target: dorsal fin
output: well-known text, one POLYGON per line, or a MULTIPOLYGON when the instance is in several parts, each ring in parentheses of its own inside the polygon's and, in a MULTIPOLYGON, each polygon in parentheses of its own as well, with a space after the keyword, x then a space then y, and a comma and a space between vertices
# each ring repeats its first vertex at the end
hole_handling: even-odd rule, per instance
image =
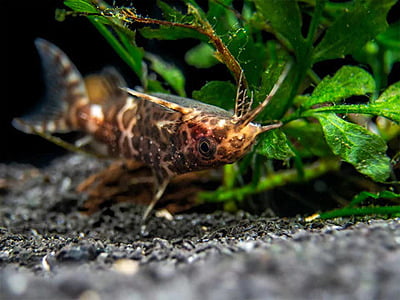
POLYGON ((109 101, 115 103, 115 99, 116 100, 127 95, 121 88, 127 86, 126 82, 120 74, 115 68, 110 66, 103 69, 101 73, 89 75, 84 78, 86 88, 90 103, 95 104, 99 104, 101 105, 109 101))
MULTIPOLYGON (((283 82, 286 78, 290 70, 292 63, 290 62, 288 63, 287 63, 284 69, 276 82, 266 97, 263 102, 262 102, 255 108, 249 111, 239 119, 236 119, 236 123, 242 127, 246 126, 256 118, 263 109, 267 106, 269 102, 275 95, 278 90, 281 86, 283 82)), ((271 128, 275 128, 277 127, 267 125, 263 131, 267 131, 271 128)), ((281 123, 276 123, 279 125, 278 127, 282 125, 281 123)))
POLYGON ((235 119, 239 120, 251 110, 253 99, 248 97, 247 92, 248 94, 246 80, 244 76, 243 70, 242 70, 239 78, 235 101, 234 118, 235 119))
POLYGON ((31 113, 21 118, 23 122, 19 122, 17 118, 13 120, 13 125, 20 130, 29 133, 33 132, 30 127, 34 127, 36 131, 58 132, 69 131, 72 129, 67 122, 67 115, 70 107, 77 104, 78 102, 82 104, 88 101, 86 91, 82 77, 77 69, 64 52, 51 43, 43 39, 38 38, 34 41, 41 60, 45 85, 45 96, 37 108, 31 113))
POLYGON ((179 112, 185 115, 194 111, 194 109, 188 107, 182 106, 178 104, 158 97, 143 93, 137 91, 132 89, 126 88, 121 88, 122 90, 135 97, 144 100, 152 102, 174 111, 179 112))

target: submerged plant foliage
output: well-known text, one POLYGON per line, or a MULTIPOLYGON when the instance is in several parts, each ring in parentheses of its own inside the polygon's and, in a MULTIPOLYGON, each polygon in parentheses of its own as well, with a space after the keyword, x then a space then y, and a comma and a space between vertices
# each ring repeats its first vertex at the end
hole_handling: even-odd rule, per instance
MULTIPOLYGON (((156 1, 164 18, 158 19, 143 16, 132 7, 114 7, 104 1, 86 0, 66 0, 65 4, 70 10, 59 10, 57 14, 59 19, 72 15, 86 16, 105 38, 141 81, 143 88, 148 92, 166 92, 161 82, 147 76, 147 68, 158 74, 164 84, 168 84, 172 92, 181 96, 186 96, 184 75, 177 67, 150 53, 136 44, 135 39, 138 34, 147 39, 172 40, 187 38, 198 40, 198 45, 188 51, 185 57, 187 63, 195 67, 206 69, 221 63, 228 67, 236 84, 243 75, 243 84, 256 103, 264 100, 289 60, 292 65, 288 76, 271 102, 258 119, 260 123, 279 119, 285 124, 281 129, 264 133, 252 153, 234 167, 226 166, 223 185, 217 191, 198 194, 199 201, 212 201, 231 202, 274 187, 315 178, 329 171, 339 169, 341 160, 352 165, 356 170, 376 182, 389 182, 398 187, 398 183, 393 170, 399 159, 399 147, 395 147, 393 157, 387 156, 388 142, 398 137, 400 130, 400 80, 387 87, 388 77, 394 64, 400 61, 399 21, 389 25, 386 20, 390 8, 395 4, 396 0, 357 0, 342 2, 297 0, 244 0, 240 8, 233 7, 232 0, 209 0, 207 12, 193 0, 183 0, 187 8, 182 11, 163 1, 156 1), (334 73, 320 79, 315 69, 316 64, 346 57, 350 56, 356 61, 355 65, 343 65, 334 73), (270 159, 282 160, 287 168, 271 169, 270 159), (246 181, 241 178, 251 168, 252 179, 246 181)), ((200 89, 192 92, 192 98, 228 109, 232 108, 236 91, 235 83, 228 81, 209 81, 200 89)), ((384 214, 400 213, 399 206, 391 206, 384 214)), ((346 214, 356 213, 354 205, 350 205, 346 214)), ((392 192, 393 199, 399 195, 392 192)), ((380 213, 372 210, 368 213, 380 213)))

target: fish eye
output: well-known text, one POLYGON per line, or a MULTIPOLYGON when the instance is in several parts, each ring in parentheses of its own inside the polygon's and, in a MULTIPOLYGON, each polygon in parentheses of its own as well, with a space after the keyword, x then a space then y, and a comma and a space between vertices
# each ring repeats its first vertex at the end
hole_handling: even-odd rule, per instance
POLYGON ((198 150, 200 154, 206 158, 211 158, 215 152, 216 148, 215 141, 212 140, 212 139, 205 137, 203 137, 199 140, 198 145, 198 150))

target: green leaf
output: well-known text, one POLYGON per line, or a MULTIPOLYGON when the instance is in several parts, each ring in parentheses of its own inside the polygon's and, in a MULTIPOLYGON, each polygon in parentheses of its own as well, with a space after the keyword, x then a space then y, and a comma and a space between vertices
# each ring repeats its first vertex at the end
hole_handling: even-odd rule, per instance
POLYGON ((213 26, 214 31, 219 35, 224 35, 228 32, 239 28, 240 22, 235 14, 233 10, 227 9, 227 7, 232 7, 233 0, 223 0, 219 1, 209 1, 209 7, 206 15, 208 20, 213 26))
MULTIPOLYGON (((189 18, 189 16, 187 15, 182 14, 181 12, 163 1, 157 0, 157 6, 161 9, 163 13, 163 17, 167 20, 173 22, 183 22, 189 18)), ((193 20, 193 18, 190 19, 193 20)))
POLYGON ((88 13, 98 13, 98 11, 95 6, 90 2, 92 1, 84 0, 66 0, 68 1, 64 1, 64 5, 65 5, 77 12, 88 13))
POLYGON ((380 182, 384 181, 389 177, 391 169, 390 164, 390 159, 386 154, 387 146, 385 142, 381 137, 374 134, 360 126, 343 120, 334 114, 324 113, 314 115, 321 124, 327 142, 334 154, 338 155, 345 161, 351 164, 361 173, 370 177, 374 180, 380 182))
POLYGON ((365 44, 363 48, 353 54, 354 58, 361 63, 369 65, 371 69, 377 84, 377 91, 386 86, 388 77, 395 63, 400 61, 400 20, 398 22, 391 24, 387 30, 381 33, 374 39, 365 44))
POLYGON ((390 49, 394 51, 400 51, 400 38, 399 34, 400 30, 400 21, 396 21, 396 22, 390 25, 388 29, 384 32, 378 35, 376 38, 379 44, 383 45, 386 49, 390 49))
POLYGON ((162 83, 156 80, 151 79, 147 79, 147 85, 146 90, 151 92, 154 93, 160 93, 169 94, 170 92, 166 89, 163 87, 162 83))
POLYGON ((302 24, 301 15, 297 1, 291 0, 284 1, 280 0, 253 0, 258 11, 263 15, 265 19, 269 21, 276 34, 281 36, 288 41, 298 56, 304 53, 305 45, 305 40, 301 32, 302 24))
MULTIPOLYGON (((287 79, 284 81, 273 98, 271 100, 266 108, 260 114, 258 118, 260 120, 276 120, 281 119, 283 115, 287 110, 290 105, 290 94, 293 88, 292 83, 293 76, 295 75, 295 72, 289 72, 287 79)), ((286 65, 285 62, 285 58, 280 56, 275 59, 277 60, 270 61, 269 65, 266 69, 261 75, 261 82, 255 91, 255 104, 261 103, 270 92, 282 73, 286 65)))
POLYGON ((355 0, 353 6, 344 11, 327 30, 322 40, 315 49, 313 56, 313 63, 327 59, 342 58, 347 54, 351 54, 360 49, 370 40, 386 29, 388 25, 386 21, 386 16, 389 10, 396 0, 355 0))
POLYGON ((366 71, 360 68, 351 66, 344 66, 332 77, 326 76, 314 90, 311 96, 303 103, 303 107, 308 108, 316 104, 328 102, 336 103, 349 97, 355 95, 364 95, 368 93, 373 93, 375 90, 375 82, 372 76, 366 71))
POLYGON ((206 84, 199 90, 193 92, 192 97, 195 99, 206 103, 224 108, 228 110, 234 108, 234 100, 236 96, 236 87, 231 83, 227 81, 211 81, 206 84))
POLYGON ((142 62, 144 54, 143 49, 134 45, 132 37, 127 35, 127 33, 120 28, 114 24, 113 26, 117 33, 117 37, 109 27, 102 22, 102 18, 90 16, 88 18, 96 28, 124 61, 127 63, 139 78, 139 79, 143 80, 142 75, 142 62))
POLYGON ((313 109, 303 112, 302 115, 304 117, 315 116, 319 113, 324 113, 328 112, 335 113, 350 113, 367 114, 385 117, 399 124, 400 124, 400 82, 397 82, 389 87, 376 101, 368 104, 356 105, 344 105, 326 106, 313 109))
POLYGON ((394 107, 399 109, 400 101, 400 81, 399 81, 388 87, 374 103, 380 103, 388 105, 398 105, 394 107))
POLYGON ((262 135, 262 138, 256 149, 257 153, 258 153, 272 159, 285 160, 296 155, 294 153, 288 143, 287 137, 283 131, 279 130, 271 130, 273 131, 268 131, 262 135))
POLYGON ((322 219, 327 219, 341 217, 345 217, 359 215, 357 216, 376 215, 396 215, 400 214, 400 206, 376 206, 372 207, 357 207, 355 208, 351 207, 347 207, 326 212, 320 214, 318 217, 322 219))
POLYGON ((220 62, 214 57, 215 50, 208 44, 204 43, 200 43, 200 44, 191 49, 186 53, 185 58, 186 62, 190 65, 194 66, 198 68, 209 68, 220 62))
POLYGON ((260 43, 256 43, 251 35, 243 28, 231 32, 227 35, 221 36, 222 41, 225 43, 232 54, 240 64, 243 69, 246 76, 248 82, 251 88, 255 88, 259 87, 261 74, 263 73, 267 64, 267 50, 264 44, 260 43))
POLYGON ((150 53, 146 53, 145 58, 151 62, 151 69, 161 76, 176 92, 180 96, 184 97, 186 95, 185 90, 185 78, 182 72, 175 66, 164 61, 159 57, 150 53))
POLYGON ((375 102, 371 103, 369 106, 374 108, 378 110, 380 115, 388 118, 400 124, 400 80, 398 82, 388 87, 375 102))
POLYGON ((353 207, 365 201, 365 200, 369 198, 376 199, 400 199, 400 194, 395 193, 390 191, 384 191, 376 193, 372 193, 367 191, 363 191, 353 197, 352 201, 349 203, 349 207, 353 207))
POLYGON ((301 157, 310 157, 314 156, 323 157, 331 156, 332 152, 328 145, 326 144, 320 124, 316 123, 307 122, 306 120, 299 119, 288 124, 283 128, 284 132, 291 138, 292 143, 296 146, 296 150, 301 157))
POLYGON ((386 104, 384 103, 373 103, 366 105, 343 105, 327 106, 314 109, 305 112, 300 116, 305 117, 311 117, 316 116, 320 113, 335 113, 346 114, 350 113, 361 114, 366 114, 378 116, 382 116, 391 120, 395 122, 400 123, 400 111, 399 102, 386 104))
POLYGON ((130 31, 126 31, 125 28, 117 27, 115 29, 117 33, 120 42, 125 49, 126 53, 124 54, 128 57, 121 57, 128 62, 130 66, 142 82, 145 82, 146 78, 143 78, 143 69, 144 48, 138 47, 135 43, 135 32, 130 31))
POLYGON ((135 33, 123 26, 120 20, 116 17, 109 17, 101 16, 99 10, 93 5, 92 1, 86 0, 68 0, 63 3, 77 12, 92 14, 98 14, 100 15, 89 15, 87 16, 90 21, 119 55, 131 68, 143 82, 142 73, 142 61, 144 53, 143 49, 134 44, 135 33))

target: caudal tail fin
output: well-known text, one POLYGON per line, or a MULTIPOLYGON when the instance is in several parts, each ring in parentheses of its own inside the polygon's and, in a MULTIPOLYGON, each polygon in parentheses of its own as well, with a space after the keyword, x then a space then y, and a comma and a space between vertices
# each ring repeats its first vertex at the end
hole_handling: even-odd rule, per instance
POLYGON ((45 96, 37 108, 33 112, 22 117, 13 120, 14 127, 26 133, 33 133, 34 130, 42 132, 66 132, 76 129, 77 124, 74 121, 74 117, 75 108, 88 102, 87 94, 82 76, 74 65, 63 51, 53 44, 43 39, 39 38, 35 40, 35 44, 41 59, 45 85, 45 96))

